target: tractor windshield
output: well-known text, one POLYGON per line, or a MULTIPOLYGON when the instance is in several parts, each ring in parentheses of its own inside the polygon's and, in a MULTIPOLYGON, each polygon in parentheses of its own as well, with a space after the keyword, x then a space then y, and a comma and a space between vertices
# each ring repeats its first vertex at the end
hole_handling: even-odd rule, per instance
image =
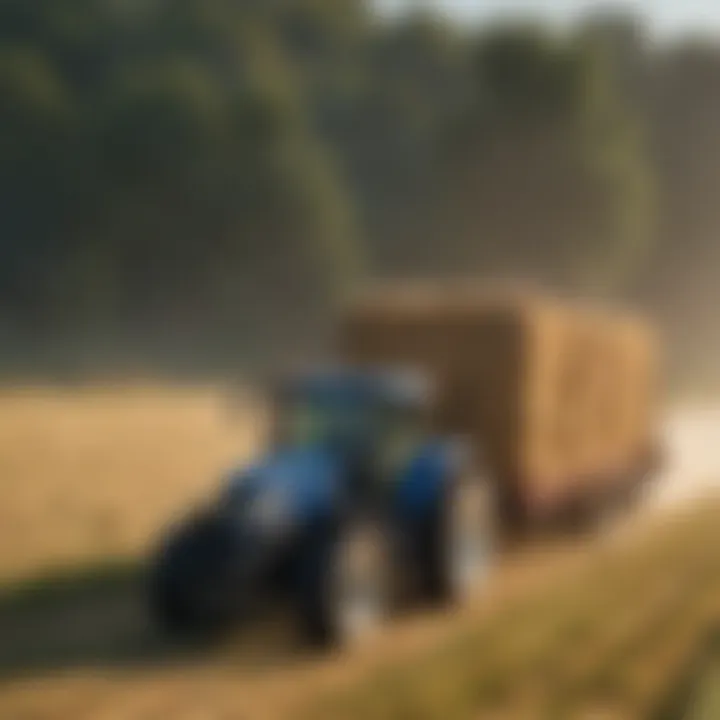
POLYGON ((323 444, 385 466, 385 459, 405 454, 403 449, 416 443, 423 430, 427 401, 426 394, 404 384, 401 377, 330 373, 301 378, 281 386, 275 397, 274 425, 276 442, 281 445, 294 447, 323 444))
POLYGON ((371 437, 373 422, 373 414, 371 406, 360 398, 348 397, 341 393, 324 395, 310 392, 298 392, 284 398, 276 407, 275 423, 277 441, 283 445, 300 446, 319 444, 329 444, 350 448, 359 447, 371 437))

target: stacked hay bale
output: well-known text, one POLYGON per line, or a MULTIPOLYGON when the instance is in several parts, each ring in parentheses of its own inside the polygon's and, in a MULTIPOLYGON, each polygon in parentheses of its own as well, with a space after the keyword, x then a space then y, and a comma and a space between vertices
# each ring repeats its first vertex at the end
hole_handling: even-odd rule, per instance
POLYGON ((516 453, 514 446, 518 433, 520 390, 518 379, 521 335, 518 324, 519 314, 511 302, 496 303, 492 297, 480 296, 471 290, 455 287, 413 285, 378 289, 355 301, 340 327, 339 350, 344 357, 357 364, 408 367, 422 370, 434 380, 437 392, 433 409, 435 425, 446 434, 469 435, 475 448, 482 448, 488 463, 497 472, 507 477, 513 469, 510 463, 516 453))
POLYGON ((587 386, 587 365, 582 340, 574 313, 566 306, 546 300, 523 309, 523 331, 525 341, 521 353, 521 369, 515 381, 520 387, 520 420, 513 450, 517 460, 515 475, 519 493, 524 502, 526 514, 542 514, 575 492, 581 479, 582 458, 585 432, 585 398, 587 386))
POLYGON ((594 432, 598 449, 597 462, 597 480, 602 483, 615 481, 626 467, 625 449, 627 432, 623 420, 623 410, 631 391, 627 384, 627 347, 615 317, 603 316, 601 320, 601 335, 597 357, 597 376, 594 432))
POLYGON ((624 319, 619 328, 624 355, 624 386, 620 398, 621 405, 622 445, 622 459, 626 465, 633 468, 643 464, 654 440, 654 421, 659 415, 658 399, 659 383, 659 373, 657 339, 649 327, 640 321, 624 319))
POLYGON ((634 468, 650 442, 655 420, 658 416, 657 399, 657 347, 652 331, 646 322, 623 311, 593 308, 594 326, 598 331, 595 360, 596 387, 595 391, 594 432, 598 452, 596 465, 599 481, 623 481, 629 470, 634 468))
POLYGON ((583 383, 579 392, 577 413, 582 424, 577 473, 588 485, 587 492, 594 492, 617 475, 616 467, 620 461, 623 429, 621 421, 622 395, 627 391, 623 384, 625 360, 625 354, 617 322, 614 316, 597 307, 584 305, 576 310, 575 327, 576 343, 580 345, 578 352, 584 371, 583 383))
POLYGON ((594 314, 580 311, 574 306, 568 306, 565 310, 565 342, 560 351, 561 370, 556 388, 558 421, 567 427, 568 441, 556 451, 565 457, 567 477, 573 477, 576 491, 590 479, 597 466, 599 447, 596 426, 596 406, 603 374, 602 353, 604 349, 602 341, 602 325, 594 314))
POLYGON ((352 303, 340 327, 339 350, 346 360, 362 365, 407 366, 425 371, 437 384, 435 422, 443 433, 466 435, 480 452, 497 480, 503 511, 510 522, 522 522, 533 516, 544 516, 597 483, 626 457, 648 415, 642 416, 635 388, 640 386, 644 360, 630 364, 631 332, 619 333, 622 324, 608 314, 553 299, 522 288, 485 288, 433 284, 376 289, 352 303))

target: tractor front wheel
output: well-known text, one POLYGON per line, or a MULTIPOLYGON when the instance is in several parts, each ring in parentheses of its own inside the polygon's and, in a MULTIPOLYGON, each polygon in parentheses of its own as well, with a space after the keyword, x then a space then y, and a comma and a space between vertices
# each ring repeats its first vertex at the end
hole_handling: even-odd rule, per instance
POLYGON ((212 516, 199 515, 190 519, 172 533, 152 563, 148 579, 148 600, 151 617, 162 632, 169 637, 180 641, 207 642, 219 636, 232 622, 235 601, 225 577, 232 546, 226 529, 212 516))

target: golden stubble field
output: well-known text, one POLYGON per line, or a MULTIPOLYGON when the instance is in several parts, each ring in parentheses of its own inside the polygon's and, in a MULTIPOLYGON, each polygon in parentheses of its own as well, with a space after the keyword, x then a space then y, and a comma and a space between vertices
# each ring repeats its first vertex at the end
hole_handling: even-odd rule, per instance
MULTIPOLYGON (((431 613, 405 618, 355 653, 338 657, 311 658, 282 650, 279 655, 246 653, 233 646, 211 657, 180 657, 155 643, 143 621, 135 581, 101 584, 92 591, 70 589, 0 604, 0 719, 5 720, 248 720, 291 717, 316 718, 454 719, 467 718, 647 718, 720 617, 720 507, 701 502, 697 515, 635 521, 606 543, 593 539, 529 549, 502 561, 491 585, 473 606, 455 614, 431 613)), ((165 522, 216 488, 223 470, 249 456, 262 436, 263 417, 251 401, 241 413, 230 414, 222 388, 118 387, 113 388, 6 390, 0 394, 0 583, 6 587, 47 572, 142 557, 165 522)))
POLYGON ((129 387, 96 387, 60 389, 14 389, 0 391, 0 581, 12 580, 60 566, 90 563, 100 558, 131 556, 145 549, 163 523, 197 499, 203 498, 218 486, 222 472, 249 455, 261 431, 260 414, 251 410, 241 413, 231 411, 221 388, 184 388, 140 385, 129 387))

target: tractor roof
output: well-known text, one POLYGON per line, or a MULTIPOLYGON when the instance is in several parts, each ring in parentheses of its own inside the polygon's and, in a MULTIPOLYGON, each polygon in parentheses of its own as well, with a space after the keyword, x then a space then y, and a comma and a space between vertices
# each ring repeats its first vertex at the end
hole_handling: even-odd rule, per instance
POLYGON ((289 393, 316 394, 321 397, 343 397, 349 400, 367 401, 399 406, 407 405, 414 406, 426 403, 432 391, 429 379, 416 371, 400 368, 370 370, 352 367, 336 366, 335 367, 315 368, 291 374, 280 383, 281 394, 289 393))

